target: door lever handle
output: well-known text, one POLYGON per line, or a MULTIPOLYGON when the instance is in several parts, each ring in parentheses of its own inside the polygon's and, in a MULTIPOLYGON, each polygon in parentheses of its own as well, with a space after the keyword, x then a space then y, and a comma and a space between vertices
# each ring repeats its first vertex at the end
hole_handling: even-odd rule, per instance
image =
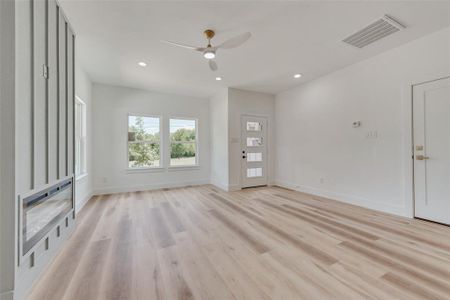
POLYGON ((427 160, 430 158, 428 156, 420 155, 416 155, 416 160, 427 160))

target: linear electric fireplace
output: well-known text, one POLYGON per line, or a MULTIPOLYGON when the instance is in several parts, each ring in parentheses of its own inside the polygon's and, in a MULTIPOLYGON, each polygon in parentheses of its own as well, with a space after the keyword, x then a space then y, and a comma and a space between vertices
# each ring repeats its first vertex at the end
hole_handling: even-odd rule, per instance
POLYGON ((60 220, 73 209, 73 179, 68 179, 53 186, 28 197, 23 200, 22 204, 23 208, 22 219, 22 239, 23 243, 22 252, 23 256, 50 231, 56 224, 60 220))

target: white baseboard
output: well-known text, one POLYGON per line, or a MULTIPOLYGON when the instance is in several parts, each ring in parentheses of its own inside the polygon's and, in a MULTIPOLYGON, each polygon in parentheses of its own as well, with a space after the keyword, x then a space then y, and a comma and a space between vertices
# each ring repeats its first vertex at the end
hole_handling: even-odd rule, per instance
POLYGON ((141 185, 127 186, 115 186, 96 188, 94 190, 93 195, 111 194, 118 193, 132 192, 152 190, 156 189, 167 188, 172 188, 199 185, 209 184, 211 180, 205 179, 203 180, 199 180, 187 181, 177 182, 161 183, 141 185))
POLYGON ((229 185, 228 187, 228 191, 237 191, 242 189, 240 185, 229 185))
POLYGON ((222 183, 214 179, 211 179, 210 182, 210 184, 214 185, 215 187, 219 188, 224 191, 228 191, 229 188, 227 184, 222 183))
POLYGON ((228 192, 232 191, 236 191, 241 190, 241 186, 239 185, 230 185, 222 183, 214 179, 211 179, 209 183, 223 190, 228 192))
POLYGON ((81 202, 75 204, 75 213, 78 213, 87 203, 93 196, 94 195, 91 191, 87 196, 84 197, 81 202))
POLYGON ((396 215, 410 218, 412 217, 407 211, 406 207, 401 205, 393 205, 389 203, 383 202, 375 202, 368 199, 352 195, 331 191, 324 190, 302 185, 298 185, 290 182, 276 180, 275 185, 286 188, 305 193, 317 196, 358 206, 375 210, 396 215))

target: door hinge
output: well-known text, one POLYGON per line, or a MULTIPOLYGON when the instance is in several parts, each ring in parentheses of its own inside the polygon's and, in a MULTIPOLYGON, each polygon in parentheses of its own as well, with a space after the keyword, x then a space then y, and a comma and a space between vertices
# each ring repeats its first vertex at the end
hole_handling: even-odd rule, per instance
POLYGON ((43 77, 46 79, 48 79, 49 75, 49 67, 45 64, 43 64, 43 77))

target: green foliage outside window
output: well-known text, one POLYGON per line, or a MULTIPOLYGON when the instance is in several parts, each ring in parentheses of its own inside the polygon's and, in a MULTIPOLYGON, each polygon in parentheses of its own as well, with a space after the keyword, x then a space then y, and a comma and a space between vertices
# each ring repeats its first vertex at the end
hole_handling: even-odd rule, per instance
POLYGON ((171 142, 172 140, 171 149, 171 158, 195 157, 196 149, 196 143, 195 141, 196 137, 196 133, 194 129, 181 128, 171 134, 171 142), (175 143, 177 142, 183 142, 181 143, 175 143))
POLYGON ((138 167, 159 166, 160 156, 160 148, 159 143, 160 137, 158 132, 154 134, 146 132, 144 125, 144 117, 135 117, 135 125, 129 125, 129 131, 128 136, 129 142, 133 142, 128 144, 129 152, 129 167, 138 167))

